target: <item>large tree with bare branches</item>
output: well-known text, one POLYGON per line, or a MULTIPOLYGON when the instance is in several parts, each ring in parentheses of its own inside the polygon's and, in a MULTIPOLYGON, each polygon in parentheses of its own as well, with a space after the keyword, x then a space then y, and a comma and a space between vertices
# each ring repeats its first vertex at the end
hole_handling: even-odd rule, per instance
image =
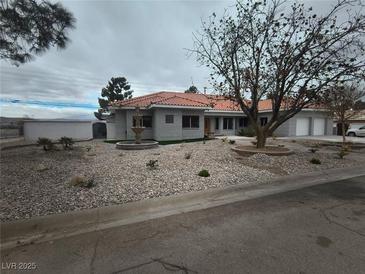
POLYGON ((247 0, 236 2, 235 13, 231 15, 227 11, 220 19, 214 12, 208 20, 202 22, 202 30, 194 34, 194 48, 189 51, 195 53, 199 62, 211 68, 211 77, 214 87, 221 92, 235 99, 248 118, 257 136, 257 147, 265 146, 266 138, 272 134, 279 126, 299 112, 304 108, 317 102, 322 92, 332 86, 354 79, 364 79, 365 49, 363 40, 365 28, 365 18, 361 11, 361 2, 353 0, 342 0, 334 4, 330 11, 324 15, 316 14, 311 7, 306 7, 302 4, 284 0, 264 1, 247 0), (258 107, 259 101, 270 97, 272 105, 272 116, 266 125, 261 126, 258 120, 258 107), (345 19, 337 17, 340 13, 346 15, 345 19))

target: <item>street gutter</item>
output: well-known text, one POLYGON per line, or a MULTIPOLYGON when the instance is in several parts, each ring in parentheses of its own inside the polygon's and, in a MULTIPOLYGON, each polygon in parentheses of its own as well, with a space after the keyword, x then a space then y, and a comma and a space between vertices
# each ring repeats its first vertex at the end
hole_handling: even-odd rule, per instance
POLYGON ((25 220, 1 223, 0 228, 1 249, 3 250, 19 246, 56 240, 81 234, 145 221, 158 218, 210 208, 228 204, 262 197, 304 188, 306 187, 338 181, 361 176, 365 176, 365 166, 358 166, 349 168, 333 169, 298 175, 292 175, 279 178, 267 183, 259 185, 237 185, 228 187, 197 192, 188 193, 166 197, 155 198, 124 204, 52 215, 43 216, 25 220))

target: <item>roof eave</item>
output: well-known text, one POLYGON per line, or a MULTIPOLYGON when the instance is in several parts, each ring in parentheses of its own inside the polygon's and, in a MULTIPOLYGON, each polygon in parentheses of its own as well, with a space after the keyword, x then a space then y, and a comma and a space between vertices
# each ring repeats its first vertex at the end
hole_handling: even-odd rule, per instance
POLYGON ((205 106, 191 106, 173 105, 166 105, 156 104, 152 104, 148 107, 149 109, 154 108, 165 108, 182 109, 190 109, 207 110, 212 109, 211 107, 205 106))

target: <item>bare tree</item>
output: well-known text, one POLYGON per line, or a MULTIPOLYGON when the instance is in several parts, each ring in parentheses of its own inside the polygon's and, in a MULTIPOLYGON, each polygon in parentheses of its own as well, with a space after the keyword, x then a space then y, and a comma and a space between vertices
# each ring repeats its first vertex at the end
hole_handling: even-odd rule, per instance
POLYGON ((365 91, 361 89, 355 84, 333 87, 326 91, 323 97, 324 103, 334 116, 337 118, 341 125, 342 133, 343 147, 346 142, 346 135, 345 124, 348 123, 348 120, 358 113, 360 109, 356 109, 356 104, 359 99, 365 95, 365 91))
POLYGON ((194 34, 194 47, 188 51, 196 54, 198 61, 211 69, 211 79, 215 89, 235 99, 248 118, 257 135, 257 147, 264 147, 267 138, 282 124, 306 107, 316 103, 322 91, 334 85, 338 82, 351 80, 364 76, 365 56, 365 48, 362 40, 365 28, 365 18, 361 11, 362 4, 354 0, 342 0, 336 3, 326 15, 322 16, 315 14, 311 8, 306 8, 303 4, 295 3, 290 4, 285 0, 264 1, 250 0, 236 2, 235 15, 229 15, 227 11, 220 19, 214 12, 208 21, 202 21, 202 30, 194 34), (261 125, 258 120, 259 108, 259 101, 266 98, 271 99, 272 109, 272 116, 266 125, 261 125), (339 22, 337 16, 340 12, 347 13, 347 19, 339 22))

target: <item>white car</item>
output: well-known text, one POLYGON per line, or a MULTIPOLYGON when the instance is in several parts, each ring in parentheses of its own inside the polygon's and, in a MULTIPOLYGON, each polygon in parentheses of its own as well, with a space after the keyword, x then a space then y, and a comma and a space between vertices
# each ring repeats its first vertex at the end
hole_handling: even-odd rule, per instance
POLYGON ((346 133, 347 136, 353 136, 351 137, 360 136, 365 136, 365 126, 363 126, 365 125, 361 126, 357 128, 349 128, 346 133))

